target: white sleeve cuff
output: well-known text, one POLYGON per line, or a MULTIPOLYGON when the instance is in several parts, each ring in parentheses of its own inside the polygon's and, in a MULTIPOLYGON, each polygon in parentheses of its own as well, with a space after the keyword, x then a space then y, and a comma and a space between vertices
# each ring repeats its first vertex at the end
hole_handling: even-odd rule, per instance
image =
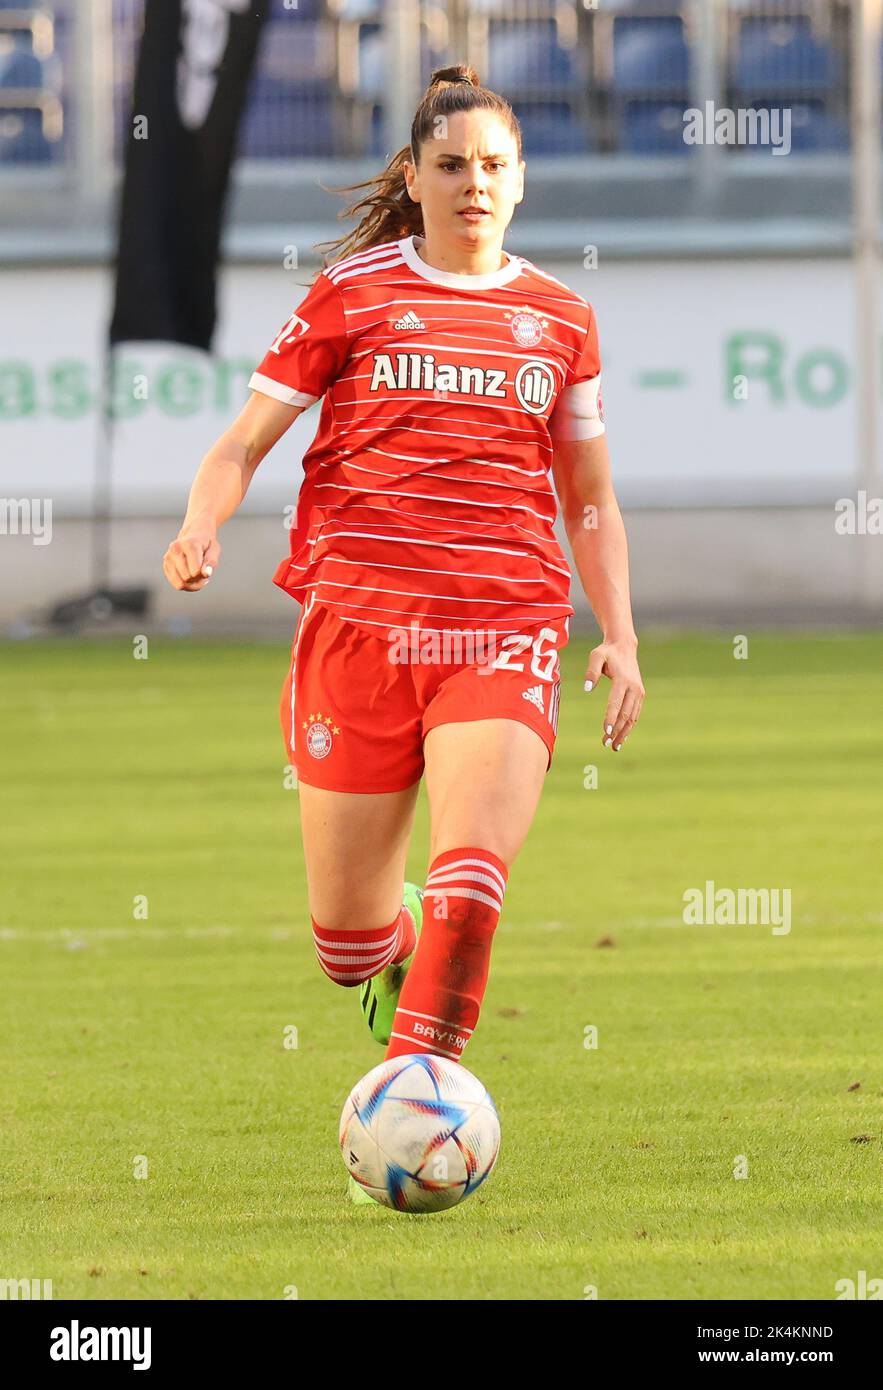
POLYGON ((317 396, 298 391, 258 372, 254 372, 248 383, 249 389, 258 391, 271 397, 287 405, 307 408, 319 400, 317 396))

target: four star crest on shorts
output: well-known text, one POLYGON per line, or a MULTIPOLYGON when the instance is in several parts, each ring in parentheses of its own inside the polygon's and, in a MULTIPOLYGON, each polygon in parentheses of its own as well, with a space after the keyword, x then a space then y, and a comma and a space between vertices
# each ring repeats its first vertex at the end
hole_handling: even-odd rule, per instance
POLYGON ((315 759, 324 759, 333 749, 333 735, 338 735, 342 732, 330 715, 323 716, 320 711, 308 715, 307 719, 302 721, 302 728, 306 730, 306 742, 308 751, 315 759))

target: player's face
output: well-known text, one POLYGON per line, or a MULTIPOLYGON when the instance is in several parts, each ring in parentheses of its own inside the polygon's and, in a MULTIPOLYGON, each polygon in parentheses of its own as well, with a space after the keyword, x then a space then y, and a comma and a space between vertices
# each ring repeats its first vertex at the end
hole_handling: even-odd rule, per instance
POLYGON ((516 205, 523 197, 524 160, 519 161, 516 141, 504 122, 488 111, 471 110, 439 120, 440 130, 421 145, 419 167, 407 163, 405 170, 411 197, 421 204, 427 239, 437 244, 479 249, 500 246, 516 205), (484 209, 480 214, 463 213, 472 206, 484 209))

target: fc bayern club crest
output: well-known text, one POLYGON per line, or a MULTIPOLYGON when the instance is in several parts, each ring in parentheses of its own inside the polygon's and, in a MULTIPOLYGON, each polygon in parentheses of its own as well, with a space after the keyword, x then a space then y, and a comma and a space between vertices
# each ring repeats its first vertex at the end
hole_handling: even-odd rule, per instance
POLYGON ((548 326, 547 320, 541 320, 526 306, 522 306, 511 318, 510 326, 514 339, 520 346, 527 347, 537 346, 542 341, 543 329, 548 326))
POLYGON ((308 752, 316 759, 324 759, 333 749, 333 735, 339 735, 341 731, 330 716, 323 716, 319 711, 302 721, 302 727, 306 732, 306 743, 308 752))

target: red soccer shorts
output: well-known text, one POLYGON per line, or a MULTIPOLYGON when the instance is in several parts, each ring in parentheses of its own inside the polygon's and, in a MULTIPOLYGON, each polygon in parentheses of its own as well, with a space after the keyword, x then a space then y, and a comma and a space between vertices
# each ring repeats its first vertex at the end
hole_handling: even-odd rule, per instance
POLYGON ((560 681, 559 653, 569 638, 569 618, 551 619, 509 637, 497 636, 494 645, 482 649, 448 634, 436 635, 437 650, 432 651, 433 636, 413 628, 394 629, 403 636, 396 643, 384 628, 372 636, 336 615, 309 596, 302 610, 292 643, 291 660, 281 694, 280 714, 287 755, 301 782, 330 790, 365 793, 401 791, 419 780, 424 770, 423 741, 430 729, 440 724, 495 718, 510 718, 533 728, 547 745, 550 767, 557 729, 560 681))

